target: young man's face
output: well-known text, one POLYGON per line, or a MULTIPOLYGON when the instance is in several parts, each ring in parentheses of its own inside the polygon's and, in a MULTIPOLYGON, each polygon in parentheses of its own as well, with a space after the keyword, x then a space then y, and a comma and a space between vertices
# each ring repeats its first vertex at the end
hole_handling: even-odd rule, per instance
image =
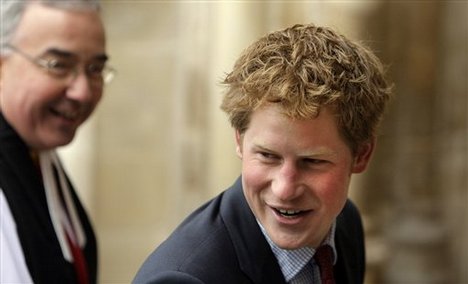
POLYGON ((294 249, 306 246, 317 247, 326 236, 333 222, 344 206, 352 173, 362 172, 366 167, 373 149, 373 143, 360 147, 357 155, 353 156, 351 150, 339 134, 333 114, 325 107, 317 118, 305 120, 294 120, 282 114, 278 106, 271 104, 260 108, 253 113, 249 126, 244 134, 236 133, 237 151, 242 161, 242 180, 244 193, 248 203, 254 214, 274 243, 283 249, 294 249))
POLYGON ((12 51, 5 57, 1 58, 0 89, 0 110, 6 119, 30 147, 38 150, 51 148, 69 143, 73 138, 77 129, 90 115, 101 98, 103 87, 103 82, 92 79, 84 73, 84 66, 93 63, 102 64, 105 59, 105 37, 102 23, 97 12, 86 10, 74 11, 62 10, 37 4, 31 4, 27 8, 10 43, 19 51, 12 51), (55 60, 77 66, 78 72, 76 76, 61 77, 53 75, 31 61, 28 56, 36 60, 55 60))

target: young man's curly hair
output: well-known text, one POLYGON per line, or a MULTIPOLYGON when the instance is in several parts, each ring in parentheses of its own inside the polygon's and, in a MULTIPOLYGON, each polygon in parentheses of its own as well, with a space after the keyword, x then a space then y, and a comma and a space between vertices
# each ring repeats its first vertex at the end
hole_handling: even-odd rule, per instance
POLYGON ((255 42, 245 50, 235 64, 233 71, 227 75, 223 83, 227 85, 227 90, 220 107, 228 114, 232 126, 242 134, 247 129, 252 112, 266 103, 275 103, 280 104, 285 114, 295 119, 307 119, 316 117, 322 107, 331 107, 334 111, 341 134, 348 143, 353 151, 362 143, 373 139, 391 92, 389 84, 385 80, 382 64, 372 52, 361 44, 350 40, 328 28, 311 25, 296 25, 286 29, 268 34, 255 42))

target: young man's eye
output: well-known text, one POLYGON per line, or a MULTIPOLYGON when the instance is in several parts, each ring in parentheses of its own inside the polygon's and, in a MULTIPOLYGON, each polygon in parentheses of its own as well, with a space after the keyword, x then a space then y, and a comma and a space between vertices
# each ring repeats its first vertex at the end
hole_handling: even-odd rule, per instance
POLYGON ((275 155, 271 153, 267 152, 260 152, 258 153, 262 156, 261 157, 267 160, 276 160, 278 157, 275 155))
POLYGON ((308 159, 304 159, 304 163, 308 165, 319 165, 326 164, 327 162, 326 160, 318 159, 306 158, 308 159))

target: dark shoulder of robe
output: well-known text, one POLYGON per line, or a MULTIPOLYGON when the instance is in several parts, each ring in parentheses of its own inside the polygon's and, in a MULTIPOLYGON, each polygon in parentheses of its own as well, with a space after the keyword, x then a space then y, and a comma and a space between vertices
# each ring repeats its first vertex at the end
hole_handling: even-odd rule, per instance
MULTIPOLYGON (((39 172, 34 165, 29 154, 29 149, 0 113, 0 188, 4 193, 16 225, 21 246, 25 257, 26 263, 34 283, 76 283, 76 277, 73 265, 64 259, 62 252, 51 221, 46 200, 45 192, 39 172)), ((70 184, 72 197, 74 202, 85 233, 87 242, 83 252, 87 263, 90 282, 96 284, 97 264, 97 255, 96 240, 89 220, 82 205, 79 200, 74 189, 70 184)))

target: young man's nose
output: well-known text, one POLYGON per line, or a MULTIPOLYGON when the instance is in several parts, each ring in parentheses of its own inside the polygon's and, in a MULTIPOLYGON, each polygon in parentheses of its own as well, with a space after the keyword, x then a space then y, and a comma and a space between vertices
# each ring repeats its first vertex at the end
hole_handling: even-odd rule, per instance
POLYGON ((281 167, 276 174, 272 183, 272 191, 279 199, 284 200, 291 200, 302 194, 303 188, 299 181, 299 171, 297 168, 297 166, 291 163, 284 163, 281 167))

